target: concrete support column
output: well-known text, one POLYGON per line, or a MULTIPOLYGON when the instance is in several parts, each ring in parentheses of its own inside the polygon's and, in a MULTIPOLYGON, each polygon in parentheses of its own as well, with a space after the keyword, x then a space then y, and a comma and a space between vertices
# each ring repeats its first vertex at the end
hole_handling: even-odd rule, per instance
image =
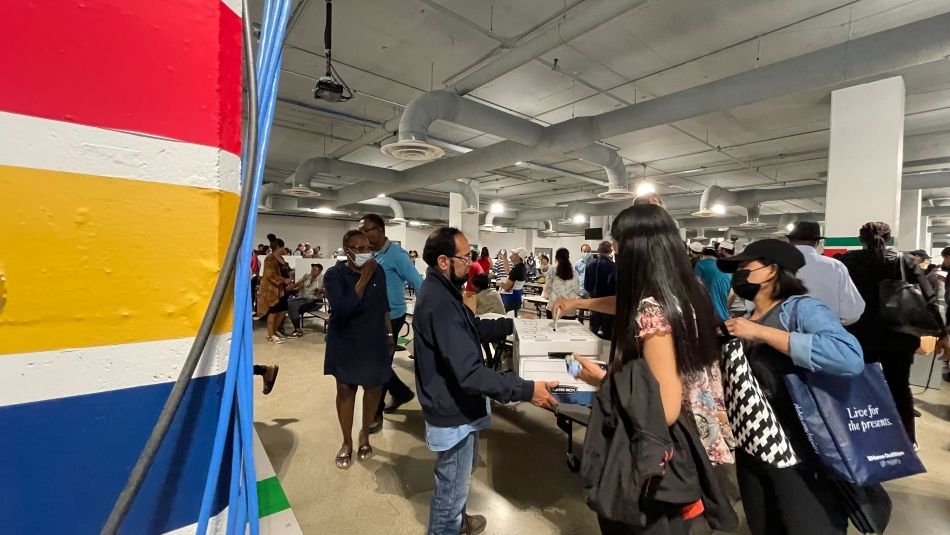
POLYGON ((902 191, 900 207, 899 224, 899 234, 896 235, 896 246, 899 250, 906 251, 915 250, 924 247, 921 231, 921 214, 922 194, 921 190, 902 191))
POLYGON ((467 206, 461 194, 449 193, 449 225, 459 229, 463 232, 470 242, 477 244, 479 228, 479 214, 469 214, 461 212, 467 206))
POLYGON ((933 236, 927 229, 930 223, 930 216, 921 216, 919 222, 919 227, 920 247, 926 251, 930 252, 933 247, 933 236))
POLYGON ((826 220, 826 254, 834 254, 842 250, 860 248, 857 233, 862 224, 871 221, 884 221, 892 226, 894 236, 899 236, 900 229, 901 181, 905 89, 902 77, 894 77, 878 81, 833 91, 832 100, 826 220))

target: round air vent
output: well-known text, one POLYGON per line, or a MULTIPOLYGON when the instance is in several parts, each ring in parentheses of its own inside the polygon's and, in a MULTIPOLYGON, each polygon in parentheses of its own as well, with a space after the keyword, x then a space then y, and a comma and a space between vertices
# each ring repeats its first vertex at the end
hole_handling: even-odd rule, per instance
POLYGON ((691 214, 692 216, 701 217, 712 217, 716 214, 711 210, 707 209, 701 209, 691 214))
POLYGON ((748 228, 760 228, 765 227, 768 225, 760 221, 756 220, 754 221, 747 221, 740 224, 739 223, 739 227, 748 228))
POLYGON ((471 207, 471 206, 465 208, 461 210, 461 213, 470 214, 480 214, 485 213, 476 207, 471 207))
POLYGON ((316 198, 322 195, 318 192, 314 191, 308 187, 303 185, 296 185, 282 190, 281 193, 285 195, 301 198, 316 198))
POLYGON ((604 199, 613 200, 617 200, 632 199, 636 197, 636 193, 627 189, 619 188, 614 189, 610 189, 604 192, 597 194, 597 197, 604 199))
POLYGON ((438 159, 444 155, 444 150, 436 146, 423 142, 411 140, 404 140, 398 142, 385 145, 381 147, 381 151, 385 154, 392 157, 404 160, 412 160, 421 161, 438 159))
POLYGON ((386 226, 398 226, 398 225, 403 223, 407 223, 408 219, 395 217, 391 219, 386 223, 386 226))

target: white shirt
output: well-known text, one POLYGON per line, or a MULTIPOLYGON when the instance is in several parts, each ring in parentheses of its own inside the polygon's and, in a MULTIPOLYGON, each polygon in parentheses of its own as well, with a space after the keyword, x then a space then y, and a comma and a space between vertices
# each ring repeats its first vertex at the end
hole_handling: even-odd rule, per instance
MULTIPOLYGON (((554 302, 559 299, 576 299, 579 295, 576 277, 568 280, 561 279, 553 270, 546 278, 544 289, 544 293, 548 299, 546 310, 551 310, 554 302)), ((564 311, 564 316, 576 316, 576 309, 564 311)))
POLYGON ((803 253, 806 263, 795 275, 805 284, 809 295, 822 301, 836 314, 844 325, 849 325, 857 321, 863 313, 865 308, 865 303, 851 279, 846 266, 838 260, 817 254, 816 248, 806 245, 796 245, 797 249, 803 253))

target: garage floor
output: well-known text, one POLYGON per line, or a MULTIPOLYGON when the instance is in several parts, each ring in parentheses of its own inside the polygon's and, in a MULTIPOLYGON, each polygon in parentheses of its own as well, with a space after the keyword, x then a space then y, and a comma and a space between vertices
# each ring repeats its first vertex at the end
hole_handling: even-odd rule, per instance
MULTIPOLYGON (((425 449, 423 420, 417 401, 408 404, 397 414, 387 416, 383 431, 370 439, 377 456, 364 463, 357 462, 347 471, 337 470, 333 460, 342 442, 334 408, 335 386, 332 377, 323 376, 323 334, 308 331, 306 336, 277 345, 266 343, 263 331, 255 331, 257 364, 279 364, 282 371, 272 394, 256 398, 256 428, 305 534, 424 534, 433 481, 434 454, 425 449)), ((580 480, 565 465, 566 435, 556 427, 553 414, 524 403, 494 407, 493 429, 481 434, 479 467, 473 479, 468 511, 488 517, 488 535, 519 534, 598 534, 596 518, 583 502, 580 480)), ((950 385, 941 391, 930 391, 917 398, 923 417, 917 420, 922 457, 930 472, 888 485, 895 507, 888 535, 945 535, 950 529, 950 385)), ((397 354, 395 366, 400 377, 414 388, 411 359, 404 352, 397 354)))

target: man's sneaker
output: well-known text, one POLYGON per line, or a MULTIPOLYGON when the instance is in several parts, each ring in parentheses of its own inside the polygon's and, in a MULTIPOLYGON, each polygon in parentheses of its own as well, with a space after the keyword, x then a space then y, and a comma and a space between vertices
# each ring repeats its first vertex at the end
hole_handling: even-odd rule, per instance
POLYGON ((460 535, 478 535, 484 532, 487 525, 487 521, 485 517, 481 515, 464 515, 462 521, 460 532, 460 535))
POLYGON ((395 398, 388 404, 384 408, 384 413, 389 414, 393 413, 399 409, 403 405, 411 401, 415 398, 415 394, 410 392, 410 394, 408 397, 397 400, 395 398))
POLYGON ((276 336, 269 336, 266 341, 276 344, 281 344, 283 343, 282 339, 278 336, 274 335, 276 336))

